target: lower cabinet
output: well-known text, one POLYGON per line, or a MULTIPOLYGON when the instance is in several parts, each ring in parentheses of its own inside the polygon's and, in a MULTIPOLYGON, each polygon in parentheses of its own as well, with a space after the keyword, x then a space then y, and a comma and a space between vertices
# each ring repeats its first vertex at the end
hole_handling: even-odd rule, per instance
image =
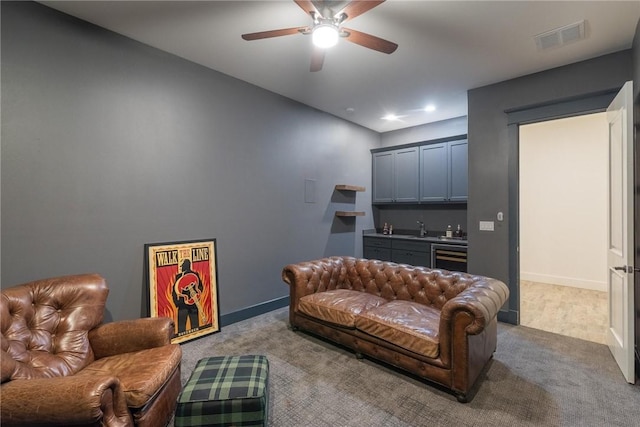
POLYGON ((363 237, 363 257, 369 259, 374 259, 418 266, 431 267, 431 262, 430 243, 426 241, 411 241, 400 239, 380 237, 363 237))
POLYGON ((375 259, 385 261, 391 261, 391 240, 388 238, 363 237, 363 257, 367 259, 375 259))
POLYGON ((420 242, 400 240, 392 240, 391 259, 393 262, 407 264, 416 266, 431 267, 431 262, 430 243, 426 242, 420 242))

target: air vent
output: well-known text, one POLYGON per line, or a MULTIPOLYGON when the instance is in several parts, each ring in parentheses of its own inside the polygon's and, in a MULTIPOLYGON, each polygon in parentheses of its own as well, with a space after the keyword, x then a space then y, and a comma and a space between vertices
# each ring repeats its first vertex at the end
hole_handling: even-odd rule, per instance
POLYGON ((559 47, 585 38, 585 21, 584 20, 539 34, 534 37, 538 50, 544 50, 559 47))

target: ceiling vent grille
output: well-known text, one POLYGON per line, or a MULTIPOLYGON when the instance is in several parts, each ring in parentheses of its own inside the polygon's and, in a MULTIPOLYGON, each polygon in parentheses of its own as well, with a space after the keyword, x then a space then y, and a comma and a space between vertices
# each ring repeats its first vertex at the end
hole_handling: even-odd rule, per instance
POLYGON ((562 46, 585 38, 585 21, 584 20, 571 24, 543 33, 539 34, 534 37, 538 50, 545 50, 562 46))

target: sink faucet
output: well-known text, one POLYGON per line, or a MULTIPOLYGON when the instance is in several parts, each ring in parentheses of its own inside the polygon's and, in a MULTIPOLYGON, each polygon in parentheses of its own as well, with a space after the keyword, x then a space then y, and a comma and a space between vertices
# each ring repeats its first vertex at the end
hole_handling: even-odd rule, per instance
POLYGON ((426 235, 426 231, 424 222, 420 221, 417 221, 420 227, 419 236, 421 237, 425 237, 426 235))

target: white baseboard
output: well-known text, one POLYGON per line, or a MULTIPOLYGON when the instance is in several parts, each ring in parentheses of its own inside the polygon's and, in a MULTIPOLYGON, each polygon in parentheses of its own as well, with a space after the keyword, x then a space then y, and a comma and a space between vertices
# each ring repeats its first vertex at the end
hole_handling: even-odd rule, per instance
POLYGON ((524 272, 520 271, 520 279, 535 282, 553 284, 597 291, 607 292, 607 286, 606 282, 584 279, 568 277, 548 275, 536 273, 524 272))

